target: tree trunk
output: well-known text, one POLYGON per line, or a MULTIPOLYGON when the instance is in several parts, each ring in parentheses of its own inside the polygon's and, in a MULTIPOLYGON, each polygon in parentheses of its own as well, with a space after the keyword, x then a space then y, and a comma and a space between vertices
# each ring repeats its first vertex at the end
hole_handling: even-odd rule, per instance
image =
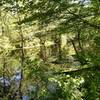
POLYGON ((51 46, 51 56, 54 56, 58 58, 58 60, 61 60, 62 59, 61 46, 61 35, 57 34, 56 34, 52 36, 52 40, 54 41, 54 45, 51 46))
POLYGON ((19 87, 20 98, 22 99, 22 86, 23 74, 24 61, 24 48, 23 50, 24 44, 23 35, 21 33, 21 78, 20 82, 19 87))
MULTIPOLYGON (((19 28, 20 42, 20 46, 21 50, 20 48, 21 52, 20 50, 21 57, 20 55, 21 63, 21 68, 20 66, 21 72, 21 79, 19 85, 19 95, 21 100, 22 100, 23 93, 22 92, 22 84, 23 78, 23 74, 24 60, 24 39, 22 31, 22 28, 19 24, 19 28)), ((20 21, 20 17, 18 16, 19 17, 19 21, 20 21)))
POLYGON ((40 57, 45 63, 46 59, 46 50, 45 43, 45 39, 41 37, 39 38, 40 40, 40 57))

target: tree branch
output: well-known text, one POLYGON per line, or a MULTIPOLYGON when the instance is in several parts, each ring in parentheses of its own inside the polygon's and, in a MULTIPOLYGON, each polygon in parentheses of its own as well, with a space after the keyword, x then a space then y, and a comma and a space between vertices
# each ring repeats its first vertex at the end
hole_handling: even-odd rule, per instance
POLYGON ((90 21, 85 20, 78 15, 68 10, 67 10, 69 14, 71 14, 75 16, 79 19, 84 23, 88 25, 97 29, 100 29, 100 26, 89 22, 90 21))

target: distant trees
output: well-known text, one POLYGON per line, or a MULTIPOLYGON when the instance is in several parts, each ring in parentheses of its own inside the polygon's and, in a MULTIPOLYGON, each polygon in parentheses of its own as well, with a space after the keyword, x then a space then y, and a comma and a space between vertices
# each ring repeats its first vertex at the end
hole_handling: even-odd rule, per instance
MULTIPOLYGON (((21 71, 21 79, 20 83, 19 90, 20 97, 22 97, 24 91, 23 87, 28 87, 27 84, 32 83, 38 84, 38 88, 42 87, 43 90, 40 89, 36 94, 36 98, 40 99, 40 98, 49 98, 50 95, 54 100, 55 96, 49 93, 56 87, 59 90, 57 91, 58 95, 57 99, 61 98, 65 98, 70 100, 74 100, 74 96, 70 96, 71 94, 78 95, 69 90, 75 90, 71 87, 67 85, 73 83, 72 86, 76 86, 75 82, 71 82, 75 79, 77 81, 76 77, 80 78, 80 77, 84 78, 84 82, 82 86, 77 85, 76 92, 84 92, 83 99, 86 100, 93 100, 99 96, 98 94, 99 82, 96 81, 99 79, 99 70, 100 62, 99 64, 100 58, 100 51, 99 53, 100 45, 99 41, 100 37, 99 33, 100 31, 100 2, 97 0, 14 0, 16 1, 8 0, 1 0, 0 3, 0 59, 2 71, 0 71, 0 76, 5 78, 7 73, 6 69, 10 72, 9 77, 13 76, 15 70, 20 69, 21 71), (57 81, 53 84, 49 84, 49 88, 54 88, 48 92, 48 86, 46 86, 49 81, 49 77, 54 77, 54 81, 57 81), (69 49, 63 49, 62 46, 63 42, 62 41, 64 38, 61 37, 66 34, 67 44, 64 46, 69 49), (77 61, 81 63, 73 68, 71 64, 77 61), (74 60, 69 64, 67 56, 71 56, 74 60), (68 73, 64 70, 68 70, 66 66, 70 66, 71 69, 68 73), (70 82, 68 83, 67 79, 67 75, 71 75, 69 77, 70 82), (95 97, 88 97, 92 94, 95 97), (78 87, 82 88, 79 91, 78 87), (66 83, 65 81, 63 78, 66 78, 66 83), (91 82, 87 80, 92 79, 91 82), (55 83, 59 84, 56 86, 55 85, 55 83), (75 67, 78 70, 74 70, 75 67), (64 77, 63 74, 67 74, 64 77), (90 87, 86 87, 87 84, 90 87), (61 90, 62 87, 65 90, 61 90), (62 94, 59 94, 60 90, 62 94), (68 96, 65 95, 68 93, 68 96), (45 97, 47 95, 49 97, 45 97)), ((82 97, 80 93, 79 99, 82 97)), ((5 92, 5 86, 4 89, 5 92)))

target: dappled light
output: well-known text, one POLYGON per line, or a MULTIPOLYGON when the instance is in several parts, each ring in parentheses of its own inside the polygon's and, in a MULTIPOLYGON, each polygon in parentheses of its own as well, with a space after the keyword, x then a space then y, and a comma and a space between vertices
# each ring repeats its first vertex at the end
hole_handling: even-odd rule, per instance
POLYGON ((100 100, 100 1, 98 0, 0 0, 0 100, 100 100))

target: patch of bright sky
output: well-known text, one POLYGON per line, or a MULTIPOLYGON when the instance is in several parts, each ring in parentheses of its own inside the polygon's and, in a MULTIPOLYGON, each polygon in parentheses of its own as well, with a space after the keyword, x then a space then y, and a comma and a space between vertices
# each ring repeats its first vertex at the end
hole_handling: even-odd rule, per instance
POLYGON ((70 2, 73 3, 77 3, 82 4, 86 7, 90 4, 90 0, 74 0, 70 2))

